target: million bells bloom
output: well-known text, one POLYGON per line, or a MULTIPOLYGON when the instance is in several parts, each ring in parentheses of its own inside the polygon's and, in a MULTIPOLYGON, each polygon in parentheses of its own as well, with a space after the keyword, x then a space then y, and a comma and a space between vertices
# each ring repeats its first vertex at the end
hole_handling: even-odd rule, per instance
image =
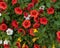
POLYGON ((56 31, 58 32, 56 33, 57 35, 57 39, 59 43, 60 41, 60 31, 56 31))
POLYGON ((17 2, 17 0, 12 0, 12 5, 16 4, 17 2))
POLYGON ((50 14, 54 14, 54 8, 50 7, 51 8, 47 8, 47 13, 50 14))
POLYGON ((11 24, 14 28, 18 28, 18 22, 15 20, 13 20, 11 24))
POLYGON ((44 25, 45 25, 49 22, 48 21, 46 17, 42 17, 41 19, 40 17, 40 23, 44 25))
POLYGON ((23 11, 22 10, 20 7, 16 7, 14 10, 16 14, 21 15, 23 11))
POLYGON ((24 20, 22 24, 22 25, 24 28, 28 28, 32 25, 31 24, 30 20, 24 20))
POLYGON ((34 18, 38 17, 39 14, 37 10, 31 10, 30 13, 31 17, 35 17, 34 18))
POLYGON ((7 4, 4 2, 0 2, 0 9, 6 10, 7 8, 7 4))
POLYGON ((34 44, 34 48, 39 48, 41 47, 37 44, 34 44))
POLYGON ((0 25, 0 30, 5 31, 7 29, 7 25, 4 23, 0 25))

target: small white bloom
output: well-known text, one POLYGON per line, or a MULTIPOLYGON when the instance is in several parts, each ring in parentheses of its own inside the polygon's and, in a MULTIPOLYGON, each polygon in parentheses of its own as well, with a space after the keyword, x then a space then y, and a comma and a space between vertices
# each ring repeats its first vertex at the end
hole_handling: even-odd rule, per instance
POLYGON ((4 40, 4 44, 8 44, 9 42, 9 40, 4 40))
POLYGON ((8 35, 12 35, 13 34, 13 30, 9 28, 6 30, 7 34, 8 35))
POLYGON ((24 16, 24 17, 26 20, 30 20, 30 15, 26 16, 28 17, 24 16))
POLYGON ((30 20, 30 18, 28 17, 24 18, 27 20, 30 20))
POLYGON ((0 40, 0 44, 2 44, 2 40, 0 40))
POLYGON ((26 16, 23 17, 26 18, 26 16))
POLYGON ((28 15, 29 18, 31 15, 28 15))
POLYGON ((45 6, 43 5, 38 8, 44 10, 45 6))
POLYGON ((2 15, 0 12, 0 17, 2 15))
POLYGON ((32 16, 30 15, 26 16, 28 17, 24 16, 24 18, 26 18, 32 16))

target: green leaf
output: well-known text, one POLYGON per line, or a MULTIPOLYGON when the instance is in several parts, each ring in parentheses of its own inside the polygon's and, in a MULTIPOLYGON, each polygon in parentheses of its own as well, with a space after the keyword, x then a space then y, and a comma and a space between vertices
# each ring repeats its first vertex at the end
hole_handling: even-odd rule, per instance
POLYGON ((3 19, 4 18, 0 17, 0 23, 2 23, 3 19))
POLYGON ((10 19, 10 17, 8 16, 4 16, 7 21, 11 20, 10 19))
POLYGON ((51 7, 51 4, 50 3, 46 3, 47 8, 48 7, 51 7))

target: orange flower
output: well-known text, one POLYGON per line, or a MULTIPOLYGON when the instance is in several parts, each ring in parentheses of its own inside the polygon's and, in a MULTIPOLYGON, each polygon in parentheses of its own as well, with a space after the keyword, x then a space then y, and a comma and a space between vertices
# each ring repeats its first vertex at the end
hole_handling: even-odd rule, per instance
POLYGON ((38 17, 39 14, 37 10, 31 10, 30 13, 31 17, 38 17))

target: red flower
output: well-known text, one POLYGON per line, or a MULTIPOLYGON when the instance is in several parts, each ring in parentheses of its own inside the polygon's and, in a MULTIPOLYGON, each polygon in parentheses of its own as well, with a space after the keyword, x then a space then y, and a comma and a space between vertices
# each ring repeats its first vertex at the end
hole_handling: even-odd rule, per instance
POLYGON ((26 34, 24 29, 20 28, 18 29, 18 33, 22 33, 22 31, 24 36, 26 34))
POLYGON ((3 0, 0 0, 0 2, 3 2, 3 0))
POLYGON ((35 4, 39 2, 39 0, 32 0, 32 4, 33 3, 35 4))
POLYGON ((14 9, 16 14, 21 15, 23 11, 19 8, 21 7, 17 7, 14 9))
POLYGON ((26 11, 27 9, 27 7, 26 7, 22 10, 26 11))
POLYGON ((50 14, 54 14, 54 8, 51 7, 47 9, 47 13, 50 14))
POLYGON ((38 17, 39 14, 37 10, 31 10, 30 13, 31 17, 38 17))
POLYGON ((34 48, 39 48, 41 47, 37 44, 34 44, 34 48))
POLYGON ((9 44, 4 44, 4 48, 10 48, 9 44))
POLYGON ((28 45, 25 45, 24 48, 29 48, 28 45))
POLYGON ((34 20, 37 24, 39 21, 39 17, 35 17, 37 18, 34 18, 34 20))
POLYGON ((28 6, 29 7, 33 7, 35 5, 33 3, 29 3, 28 6))
POLYGON ((58 0, 52 0, 52 2, 56 2, 58 0))
POLYGON ((31 25, 30 20, 24 20, 22 24, 23 27, 25 28, 29 28, 31 25))
POLYGON ((24 12, 24 16, 26 16, 27 18, 28 14, 27 12, 26 12, 24 12))
POLYGON ((31 8, 29 7, 27 7, 27 9, 29 12, 31 8))
POLYGON ((18 28, 18 24, 16 20, 13 20, 11 24, 14 28, 18 28))
POLYGON ((5 31, 7 29, 7 25, 3 23, 3 24, 0 25, 0 30, 5 31))
POLYGON ((17 0, 12 0, 12 5, 16 4, 17 2, 17 0))
POLYGON ((17 42, 16 45, 18 48, 21 48, 21 46, 20 42, 17 42))
POLYGON ((57 38, 57 40, 60 44, 60 38, 57 38))
POLYGON ((8 9, 7 8, 7 4, 4 2, 0 2, 0 8, 4 10, 8 9))
POLYGON ((39 28, 40 24, 39 23, 35 23, 33 26, 33 28, 39 28))
POLYGON ((40 15, 41 14, 45 11, 41 9, 39 11, 40 15))
POLYGON ((47 18, 43 17, 41 19, 40 17, 40 22, 41 24, 46 25, 48 22, 47 18))
POLYGON ((60 31, 58 31, 57 34, 57 38, 60 42, 60 31))
POLYGON ((31 28, 30 30, 29 28, 29 33, 31 36, 35 36, 33 28, 31 28))
POLYGON ((29 3, 27 9, 28 10, 29 10, 35 5, 33 3, 29 3))

